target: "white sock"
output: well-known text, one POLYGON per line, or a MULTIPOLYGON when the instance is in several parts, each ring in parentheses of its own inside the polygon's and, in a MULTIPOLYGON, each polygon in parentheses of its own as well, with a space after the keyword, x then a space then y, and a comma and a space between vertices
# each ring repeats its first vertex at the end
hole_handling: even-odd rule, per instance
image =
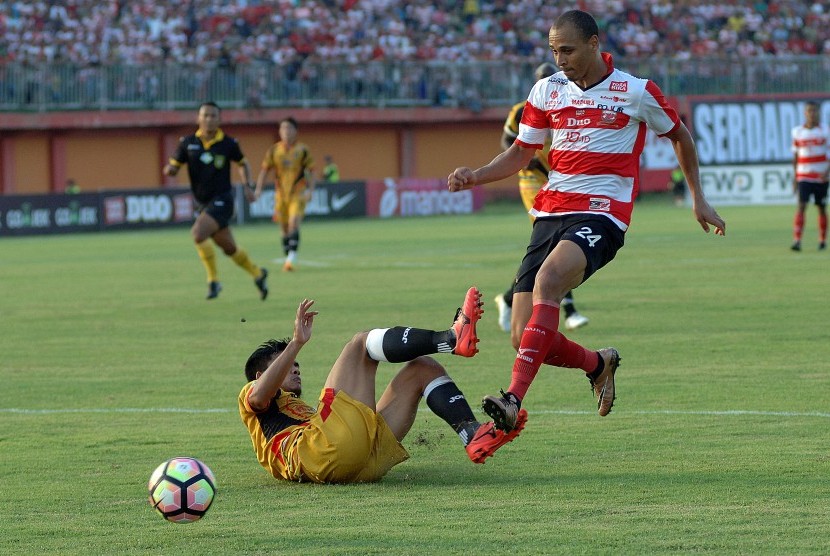
POLYGON ((376 361, 388 361, 383 350, 383 339, 385 334, 390 328, 386 328, 384 329, 372 329, 368 334, 366 341, 366 348, 370 358, 376 361))

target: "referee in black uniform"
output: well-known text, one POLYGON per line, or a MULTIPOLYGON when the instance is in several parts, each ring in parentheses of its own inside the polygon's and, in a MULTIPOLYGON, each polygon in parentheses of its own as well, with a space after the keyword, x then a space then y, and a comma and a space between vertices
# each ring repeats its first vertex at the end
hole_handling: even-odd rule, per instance
POLYGON ((193 134, 182 138, 177 149, 162 171, 169 176, 176 176, 182 165, 187 164, 192 193, 197 204, 198 215, 191 229, 191 233, 198 253, 207 271, 208 289, 207 299, 215 299, 222 289, 218 277, 215 253, 209 239, 219 246, 225 254, 252 276, 263 301, 267 296, 267 270, 254 264, 244 249, 237 246, 228 225, 234 213, 234 203, 230 173, 231 160, 239 165, 240 176, 246 186, 246 197, 250 201, 253 195, 250 167, 241 150, 237 140, 224 134, 220 127, 220 110, 217 104, 207 101, 198 108, 198 130, 193 134))

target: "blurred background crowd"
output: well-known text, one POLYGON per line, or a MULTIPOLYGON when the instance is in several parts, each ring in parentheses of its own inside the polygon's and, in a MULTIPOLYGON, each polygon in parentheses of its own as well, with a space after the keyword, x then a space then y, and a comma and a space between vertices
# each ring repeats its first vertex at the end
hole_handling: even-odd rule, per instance
POLYGON ((0 61, 34 63, 66 62, 79 65, 183 63, 227 66, 254 61, 283 65, 318 60, 358 64, 374 60, 537 60, 547 58, 547 34, 550 24, 563 10, 578 7, 592 12, 600 23, 604 48, 621 57, 665 56, 675 58, 776 56, 794 54, 830 54, 830 1, 798 0, 741 1, 733 0, 599 0, 565 3, 536 0, 438 0, 419 2, 390 0, 5 0, 0 3, 0 61))
POLYGON ((385 0, 0 0, 0 110, 39 110, 190 107, 194 98, 210 98, 232 107, 295 106, 453 106, 477 111, 487 106, 511 103, 525 94, 536 64, 553 58, 546 45, 549 25, 566 9, 578 8, 590 11, 599 21, 603 48, 613 53, 620 69, 653 77, 667 94, 741 94, 822 91, 830 87, 830 0, 715 1, 711 0, 583 0, 567 4, 545 0, 437 0, 417 2, 385 0))

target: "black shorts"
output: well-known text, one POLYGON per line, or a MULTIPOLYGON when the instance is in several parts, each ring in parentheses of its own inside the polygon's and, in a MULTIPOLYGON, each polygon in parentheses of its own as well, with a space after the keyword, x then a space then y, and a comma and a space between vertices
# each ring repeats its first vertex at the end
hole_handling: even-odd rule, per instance
POLYGON ((220 229, 227 228, 234 214, 234 200, 232 191, 220 194, 215 197, 206 205, 197 205, 197 209, 199 213, 205 212, 215 220, 219 225, 220 229))
POLYGON ((821 206, 826 205, 828 190, 828 182, 821 183, 817 182, 801 181, 797 182, 799 203, 807 204, 812 196, 813 196, 815 205, 821 206))
POLYGON ((521 264, 515 280, 514 292, 532 292, 538 271, 547 257, 561 240, 569 240, 579 245, 586 257, 587 263, 582 282, 613 259, 624 243, 625 233, 610 219, 600 215, 574 214, 558 217, 550 217, 538 219, 534 222, 530 243, 521 264))

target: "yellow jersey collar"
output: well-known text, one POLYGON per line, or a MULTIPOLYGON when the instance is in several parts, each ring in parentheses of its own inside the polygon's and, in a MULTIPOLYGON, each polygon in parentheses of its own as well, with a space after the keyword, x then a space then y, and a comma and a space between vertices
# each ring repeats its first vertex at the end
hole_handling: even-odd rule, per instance
POLYGON ((213 139, 206 142, 202 137, 202 133, 201 130, 197 130, 195 134, 197 138, 199 138, 203 145, 204 149, 209 149, 212 145, 221 141, 225 137, 223 131, 219 127, 213 139))

